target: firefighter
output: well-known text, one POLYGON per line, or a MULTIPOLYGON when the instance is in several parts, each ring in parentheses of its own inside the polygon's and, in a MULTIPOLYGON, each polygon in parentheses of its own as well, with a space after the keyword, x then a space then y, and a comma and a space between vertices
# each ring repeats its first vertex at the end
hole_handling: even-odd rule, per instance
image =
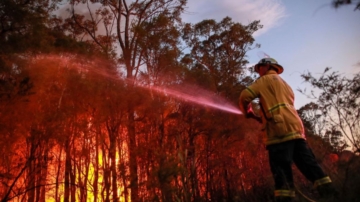
POLYGON ((279 76, 285 69, 272 58, 263 58, 255 66, 255 71, 261 76, 254 83, 241 92, 239 101, 240 109, 247 118, 253 118, 264 124, 264 129, 266 132, 265 144, 269 155, 269 161, 275 184, 275 192, 274 190, 275 201, 293 201, 295 196, 295 192, 291 165, 293 161, 297 167, 307 179, 311 181, 325 202, 334 197, 335 190, 333 189, 331 179, 324 173, 322 169, 316 161, 314 156, 306 141, 303 124, 294 106, 294 93, 288 84, 279 76), (251 107, 251 101, 256 98, 260 98, 261 117, 256 116, 251 107))

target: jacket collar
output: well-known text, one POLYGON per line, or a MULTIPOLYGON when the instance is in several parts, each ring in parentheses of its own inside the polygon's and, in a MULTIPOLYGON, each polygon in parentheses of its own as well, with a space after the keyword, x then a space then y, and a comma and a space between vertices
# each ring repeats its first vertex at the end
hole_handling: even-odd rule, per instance
POLYGON ((267 71, 265 75, 269 75, 276 74, 278 73, 274 70, 270 70, 268 71, 267 71))

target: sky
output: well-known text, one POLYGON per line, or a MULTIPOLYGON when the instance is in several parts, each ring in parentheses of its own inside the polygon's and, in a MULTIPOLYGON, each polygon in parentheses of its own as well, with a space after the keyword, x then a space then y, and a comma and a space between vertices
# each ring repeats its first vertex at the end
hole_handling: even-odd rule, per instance
POLYGON ((259 53, 263 52, 275 59, 284 67, 284 73, 280 75, 286 80, 293 89, 295 94, 295 106, 297 109, 314 100, 310 99, 296 90, 306 88, 309 92, 309 86, 304 83, 300 75, 304 73, 310 72, 315 76, 320 76, 326 67, 331 67, 333 71, 339 71, 344 76, 351 78, 353 74, 360 72, 360 10, 354 11, 355 5, 344 6, 336 9, 331 6, 331 0, 302 0, 300 1, 287 0, 188 0, 186 11, 181 18, 186 22, 196 23, 206 19, 214 19, 218 22, 228 15, 234 21, 245 25, 255 20, 259 20, 264 27, 260 30, 254 33, 255 43, 259 43, 261 48, 249 51, 247 55, 250 67, 260 60, 259 53))

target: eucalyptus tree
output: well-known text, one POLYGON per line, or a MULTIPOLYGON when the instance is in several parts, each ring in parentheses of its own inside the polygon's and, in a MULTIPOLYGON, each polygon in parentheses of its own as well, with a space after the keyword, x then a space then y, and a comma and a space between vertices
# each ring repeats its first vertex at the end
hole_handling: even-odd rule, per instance
POLYGON ((50 21, 51 12, 56 9, 57 5, 61 0, 36 0, 32 1, 20 0, 2 0, 0 3, 0 42, 2 46, 0 53, 5 53, 23 51, 29 48, 36 49, 49 49, 54 39, 48 28, 50 21))
MULTIPOLYGON (((200 200, 218 200, 222 199, 235 200, 240 185, 241 179, 238 178, 243 172, 233 152, 240 152, 236 146, 244 136, 240 135, 246 132, 239 122, 239 117, 214 110, 208 110, 189 104, 183 104, 180 109, 180 122, 183 127, 182 141, 187 151, 184 157, 189 175, 185 178, 190 188, 191 199, 195 201, 200 200), (229 180, 235 177, 239 180, 229 180), (204 189, 206 193, 199 191, 204 189)), ((233 22, 231 18, 226 17, 219 22, 212 20, 204 20, 195 24, 188 23, 184 25, 182 37, 187 47, 188 53, 180 60, 187 69, 185 73, 184 80, 185 85, 189 82, 209 91, 213 94, 227 99, 236 104, 240 92, 244 87, 244 79, 249 72, 246 67, 247 62, 246 57, 246 52, 259 46, 254 43, 253 33, 261 28, 259 21, 255 21, 246 26, 236 22, 233 22)))
MULTIPOLYGON (((310 84, 313 88, 310 93, 305 90, 307 89, 299 89, 299 91, 307 95, 315 100, 314 104, 311 105, 313 113, 312 119, 319 122, 313 122, 315 128, 320 126, 323 128, 322 133, 317 135, 330 137, 330 142, 339 149, 342 150, 346 148, 347 144, 356 151, 360 152, 360 135, 359 131, 360 121, 360 110, 359 106, 360 98, 360 73, 355 73, 351 79, 341 75, 339 72, 329 72, 330 68, 325 68, 323 74, 318 78, 314 77, 310 72, 302 75, 305 82, 310 84), (345 143, 341 141, 345 139, 345 143)), ((307 115, 311 115, 308 112, 307 115)))
POLYGON ((212 20, 204 20, 195 24, 186 24, 183 33, 183 38, 190 50, 189 54, 187 55, 188 61, 193 61, 193 67, 199 66, 210 75, 213 84, 215 88, 216 92, 222 92, 227 96, 233 97, 238 97, 240 82, 240 77, 246 73, 246 65, 248 62, 246 59, 246 52, 260 45, 254 43, 253 33, 262 27, 259 21, 254 21, 247 25, 243 25, 237 22, 233 22, 231 18, 227 17, 219 22, 212 20))

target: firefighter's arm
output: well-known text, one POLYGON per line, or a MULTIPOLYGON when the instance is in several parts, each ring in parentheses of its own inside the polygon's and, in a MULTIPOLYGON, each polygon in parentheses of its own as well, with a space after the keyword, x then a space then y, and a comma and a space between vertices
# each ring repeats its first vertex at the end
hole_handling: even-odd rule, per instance
POLYGON ((257 87, 256 83, 251 86, 248 87, 244 90, 242 92, 239 99, 239 106, 241 111, 246 117, 247 118, 252 118, 258 121, 258 122, 262 122, 261 117, 256 116, 252 109, 251 105, 251 101, 258 97, 259 97, 259 91, 257 91, 257 87))
POLYGON ((257 89, 255 84, 253 84, 242 91, 240 95, 239 102, 239 106, 242 113, 246 115, 247 113, 252 111, 251 106, 252 105, 249 105, 251 102, 253 100, 258 97, 259 97, 259 92, 255 89, 257 89), (250 109, 247 108, 249 108, 250 106, 250 109))
POLYGON ((261 117, 256 115, 253 111, 251 105, 252 104, 248 104, 251 106, 249 106, 246 114, 246 118, 250 118, 254 119, 260 123, 262 123, 262 119, 261 117))

